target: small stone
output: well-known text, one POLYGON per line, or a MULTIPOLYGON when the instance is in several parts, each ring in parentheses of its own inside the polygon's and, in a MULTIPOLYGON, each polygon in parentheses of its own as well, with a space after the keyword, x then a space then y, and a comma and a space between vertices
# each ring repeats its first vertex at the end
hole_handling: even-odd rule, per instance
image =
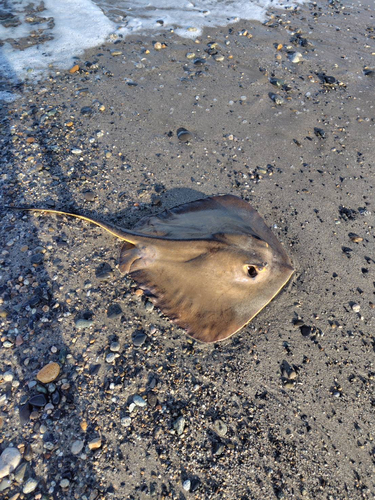
POLYGON ((145 333, 141 332, 136 332, 133 336, 132 338, 133 344, 136 347, 140 347, 146 341, 147 337, 147 336, 145 333))
POLYGON ((187 129, 180 127, 177 131, 177 135, 178 139, 182 142, 190 142, 192 139, 192 135, 187 129))
POLYGON ((38 394, 34 396, 32 396, 29 400, 29 404, 36 407, 44 407, 47 403, 47 401, 44 395, 42 394, 38 394))
POLYGON ((103 262, 105 263, 100 264, 96 270, 95 272, 96 278, 97 278, 102 281, 103 280, 104 280, 111 276, 113 271, 112 270, 111 266, 107 263, 103 262))
POLYGON ((27 494, 33 492, 36 488, 38 484, 38 483, 35 479, 31 478, 29 478, 24 485, 22 490, 24 494, 27 494))
POLYGON ((177 434, 178 435, 182 435, 182 434, 184 431, 186 422, 184 417, 182 416, 181 416, 174 422, 173 427, 177 434))
POLYGON ((71 151, 72 154, 76 155, 80 155, 82 153, 82 149, 78 148, 73 148, 71 151))
POLYGON ((146 311, 150 312, 153 311, 154 307, 154 305, 151 301, 147 301, 145 305, 145 307, 146 311))
POLYGON ((112 52, 111 50, 111 55, 114 56, 118 56, 122 55, 122 51, 118 50, 113 50, 112 52))
POLYGON ((276 105, 281 105, 285 102, 282 96, 273 93, 269 93, 269 96, 272 101, 275 102, 276 105))
POLYGON ((288 55, 290 61, 295 64, 300 62, 303 61, 303 57, 301 53, 299 52, 294 52, 294 53, 288 55))
POLYGON ((361 307, 360 306, 359 304, 355 303, 353 305, 352 303, 352 307, 351 305, 353 311, 357 313, 359 312, 361 307))
POLYGON ((10 487, 12 483, 11 484, 11 480, 7 479, 3 479, 0 483, 0 493, 1 493, 10 487))
POLYGON ((67 479, 62 479, 60 482, 60 487, 63 489, 67 489, 69 487, 70 483, 71 482, 67 479))
POLYGON ((300 328, 300 330, 303 336, 305 337, 309 336, 312 332, 312 327, 304 324, 300 328))
POLYGON ((22 463, 16 470, 14 473, 14 477, 16 481, 20 484, 23 483, 24 478, 27 468, 27 463, 22 463))
POLYGON ((10 472, 14 471, 19 464, 21 459, 21 454, 17 449, 12 447, 7 447, 2 453, 0 457, 0 479, 10 474, 10 472))
POLYGON ((284 384, 284 388, 289 389, 293 388, 295 386, 295 382, 293 381, 288 381, 284 384))
POLYGON ((14 374, 10 371, 8 371, 4 373, 2 377, 5 383, 6 382, 12 382, 14 377, 14 374))
POLYGON ((225 59, 224 55, 220 54, 217 54, 213 56, 214 60, 217 62, 223 62, 225 59))
POLYGON ((318 137, 324 139, 325 139, 326 135, 325 131, 323 129, 316 127, 314 129, 314 134, 318 137))
POLYGON ((93 324, 94 323, 93 320, 85 319, 82 318, 75 321, 75 325, 77 329, 82 329, 91 327, 93 324))
POLYGON ((226 435, 228 428, 227 430, 227 426, 223 421, 219 420, 216 420, 214 423, 214 428, 216 432, 219 436, 223 437, 226 435))
POLYGON ((74 441, 71 447, 71 451, 73 455, 77 455, 82 451, 84 444, 84 442, 80 440, 75 440, 77 441, 74 441))
POLYGON ((349 233, 349 235, 348 235, 351 240, 352 241, 356 243, 362 242, 363 241, 363 237, 361 237, 354 233, 349 233))
POLYGON ((92 202, 95 200, 96 196, 94 192, 90 191, 86 191, 83 193, 83 197, 85 201, 92 202))
POLYGON ((121 315, 122 314, 122 310, 120 306, 121 305, 114 303, 116 304, 110 304, 107 310, 107 317, 110 318, 115 318, 121 315))
POLYGON ((47 384, 55 380, 58 376, 60 372, 60 366, 58 363, 54 362, 50 362, 41 369, 37 374, 36 379, 45 384, 47 384))
POLYGON ((134 395, 133 397, 133 401, 135 405, 139 407, 143 407, 147 406, 147 402, 140 396, 138 395, 134 395))
POLYGON ((6 319, 9 313, 8 312, 8 311, 2 308, 0 308, 0 318, 5 319, 6 319))
POLYGON ((154 49, 159 51, 160 50, 164 47, 163 46, 160 42, 156 42, 155 44, 154 42, 154 49))
POLYGON ((296 371, 292 370, 291 370, 288 375, 290 380, 294 380, 296 379, 298 375, 296 371))
POLYGON ((77 72, 77 70, 78 72, 80 68, 79 65, 77 65, 77 64, 73 66, 69 71, 69 73, 73 74, 77 72))
POLYGON ((195 53, 193 52, 190 52, 186 53, 186 58, 189 59, 193 59, 195 57, 195 53))
POLYGON ((102 442, 100 437, 94 439, 88 443, 88 446, 90 450, 94 450, 98 449, 102 446, 102 442))
POLYGON ((93 111, 93 109, 89 106, 85 106, 81 108, 81 114, 84 115, 92 115, 93 111))
POLYGON ((188 479, 183 482, 182 486, 185 491, 189 491, 191 487, 191 481, 188 479))
POLYGON ((224 444, 219 442, 217 444, 216 442, 213 448, 213 454, 217 456, 221 455, 223 453, 224 449, 224 444))
POLYGON ((118 352, 120 349, 120 343, 118 341, 114 341, 112 342, 111 342, 110 346, 110 350, 113 352, 118 352))
POLYGON ((42 253, 38 253, 36 254, 31 256, 30 261, 32 264, 37 265, 41 264, 42 263, 44 259, 44 255, 42 253))
POLYGON ((193 62, 194 65, 199 66, 203 66, 207 61, 205 59, 201 58, 196 58, 193 62))
POLYGON ((80 424, 81 429, 85 432, 86 432, 88 425, 86 420, 83 420, 80 424))
POLYGON ((111 353, 108 353, 106 357, 106 361, 107 363, 111 363, 115 361, 116 357, 115 353, 113 352, 109 352, 111 353))
POLYGON ((125 416, 121 418, 121 425, 123 425, 125 427, 129 427, 131 424, 131 417, 127 416, 125 416))
POLYGON ((155 407, 157 404, 157 400, 158 402, 157 395, 153 392, 149 392, 147 395, 147 401, 151 408, 155 407))

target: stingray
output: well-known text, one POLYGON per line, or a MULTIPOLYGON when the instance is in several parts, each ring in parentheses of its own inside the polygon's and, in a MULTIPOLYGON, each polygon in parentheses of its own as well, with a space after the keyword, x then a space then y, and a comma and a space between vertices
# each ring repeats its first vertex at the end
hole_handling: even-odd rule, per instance
POLYGON ((124 241, 120 253, 119 268, 121 272, 130 275, 155 305, 190 336, 202 342, 210 343, 226 339, 242 328, 274 298, 289 280, 294 271, 286 252, 256 210, 248 203, 233 195, 223 195, 202 199, 184 204, 142 220, 130 231, 80 215, 57 210, 29 208, 25 210, 51 213, 75 217, 97 225, 124 241))

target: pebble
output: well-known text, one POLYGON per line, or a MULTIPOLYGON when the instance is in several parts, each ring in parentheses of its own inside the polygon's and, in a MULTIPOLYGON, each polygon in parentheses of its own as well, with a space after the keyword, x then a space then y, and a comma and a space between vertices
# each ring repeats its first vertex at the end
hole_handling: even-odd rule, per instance
POLYGON ((143 407, 147 406, 147 402, 140 396, 138 395, 134 395, 133 397, 133 401, 135 405, 139 407, 143 407))
POLYGON ((85 191, 83 194, 83 198, 85 201, 92 202, 95 200, 96 196, 94 192, 90 191, 85 191))
POLYGON ((131 424, 131 417, 127 416, 121 418, 121 425, 123 425, 125 427, 129 427, 131 424))
POLYGON ((118 352, 120 349, 120 343, 118 341, 114 341, 112 342, 111 342, 110 346, 110 350, 113 352, 118 352))
POLYGON ((32 396, 29 400, 29 404, 36 407, 44 407, 47 403, 47 401, 44 395, 42 394, 38 394, 34 396, 32 396))
POLYGON ((60 367, 58 363, 54 362, 50 362, 41 369, 37 374, 36 379, 45 384, 47 384, 55 380, 58 376, 60 372, 60 367))
POLYGON ((363 241, 363 237, 361 237, 354 233, 349 233, 349 235, 348 235, 351 240, 352 241, 358 243, 363 241))
POLYGON ((80 440, 75 440, 77 441, 74 441, 71 447, 71 451, 73 455, 77 455, 82 451, 84 444, 84 442, 80 440))
POLYGON ((186 58, 188 59, 192 59, 194 58, 196 54, 193 52, 190 52, 186 53, 186 58))
POLYGON ((106 361, 107 363, 111 363, 115 361, 116 357, 116 354, 113 352, 109 352, 111 353, 108 353, 106 357, 106 361))
POLYGON ((80 69, 79 65, 74 65, 69 71, 69 73, 74 74, 72 73, 76 73, 80 69))
POLYGON ((144 333, 142 332, 138 332, 132 337, 133 345, 136 347, 140 347, 146 341, 147 337, 148 336, 144 333))
POLYGON ((193 64, 197 66, 201 66, 205 64, 206 64, 206 60, 202 58, 196 58, 193 62, 193 64))
POLYGON ((214 428, 216 432, 219 436, 223 437, 226 435, 228 428, 227 430, 227 425, 222 421, 218 419, 214 423, 214 428))
POLYGON ((318 137, 323 138, 321 139, 325 139, 326 135, 325 131, 323 129, 316 127, 314 129, 314 134, 318 137))
POLYGON ((122 51, 118 50, 113 50, 112 52, 111 50, 111 55, 114 56, 118 56, 122 55, 122 51))
POLYGON ((101 263, 103 264, 99 265, 95 272, 96 278, 98 278, 100 280, 104 280, 111 276, 112 272, 112 270, 111 266, 107 263, 101 263))
POLYGON ((217 62, 221 62, 225 60, 225 57, 221 54, 217 54, 213 56, 214 60, 217 62))
POLYGON ((89 106, 85 106, 81 108, 81 114, 84 115, 91 115, 93 113, 93 109, 89 106))
POLYGON ((63 489, 65 489, 69 487, 70 483, 71 482, 67 479, 62 479, 60 482, 60 487, 63 489))
POLYGON ((290 61, 295 64, 300 62, 303 61, 303 57, 301 53, 299 52, 294 52, 288 56, 290 61))
POLYGON ((93 320, 83 319, 79 319, 75 321, 75 325, 77 329, 82 329, 91 327, 93 324, 94 323, 93 320))
POLYGON ((359 312, 361 307, 360 306, 359 304, 355 303, 353 305, 352 303, 352 307, 351 305, 353 311, 357 313, 359 312))
POLYGON ((10 371, 8 371, 4 373, 2 377, 5 383, 6 382, 12 382, 14 377, 14 374, 10 371))
POLYGON ((145 307, 146 311, 150 312, 153 311, 154 307, 154 305, 151 301, 147 301, 145 305, 145 307))
POLYGON ((17 449, 12 447, 7 447, 2 453, 0 457, 0 478, 7 476, 10 472, 14 471, 19 464, 21 459, 21 454, 17 449))
POLYGON ((76 155, 80 155, 82 152, 83 151, 79 148, 73 148, 71 151, 72 154, 76 155))
POLYGON ((182 435, 182 434, 184 431, 186 422, 184 417, 182 416, 181 416, 174 422, 173 427, 177 434, 178 435, 182 435))
POLYGON ((38 483, 35 479, 31 478, 29 478, 24 485, 22 490, 24 494, 27 494, 33 492, 36 488, 38 484, 38 483))
POLYGON ((280 88, 282 88, 285 82, 284 81, 284 80, 276 78, 270 78, 269 80, 271 84, 280 88))
POLYGON ((3 479, 0 483, 0 493, 4 491, 10 487, 11 485, 11 480, 7 479, 3 479))
POLYGON ((101 437, 100 439, 99 437, 94 439, 88 443, 88 446, 90 450, 94 450, 99 449, 102 445, 101 437))
POLYGON ((154 49, 156 50, 160 50, 164 47, 163 46, 160 42, 156 42, 155 44, 154 42, 154 49))
POLYGON ((192 138, 192 134, 186 129, 181 127, 177 131, 177 135, 178 139, 182 142, 190 142, 192 138))
POLYGON ((272 101, 275 102, 276 105, 280 105, 284 103, 284 101, 283 97, 277 94, 271 93, 269 93, 269 96, 272 101))
POLYGON ((185 491, 189 491, 191 487, 191 481, 188 479, 183 482, 182 486, 185 491))
POLYGON ((27 468, 27 463, 22 463, 17 469, 14 474, 14 477, 16 481, 20 484, 23 482, 24 478, 27 468))

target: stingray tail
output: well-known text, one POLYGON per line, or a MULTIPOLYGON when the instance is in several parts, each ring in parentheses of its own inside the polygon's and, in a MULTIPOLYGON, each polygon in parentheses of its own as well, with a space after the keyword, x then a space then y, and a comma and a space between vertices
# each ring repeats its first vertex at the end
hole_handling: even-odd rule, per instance
POLYGON ((50 213, 59 215, 63 215, 80 219, 91 223, 100 227, 108 232, 113 235, 129 243, 133 246, 139 242, 142 236, 135 236, 132 232, 121 229, 115 226, 81 215, 52 209, 32 208, 14 207, 10 206, 5 208, 14 210, 45 213, 50 213))

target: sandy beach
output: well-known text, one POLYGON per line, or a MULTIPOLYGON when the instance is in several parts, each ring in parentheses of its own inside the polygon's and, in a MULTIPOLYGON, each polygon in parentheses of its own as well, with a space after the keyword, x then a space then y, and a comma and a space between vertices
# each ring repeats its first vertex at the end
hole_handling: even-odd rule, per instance
POLYGON ((17 468, 0 479, 0 496, 6 500, 33 499, 131 500, 146 499, 372 499, 375 494, 374 388, 375 368, 374 136, 375 34, 373 7, 357 2, 335 1, 304 4, 295 10, 270 12, 267 23, 245 21, 222 28, 205 30, 197 39, 183 39, 172 33, 115 39, 76 58, 76 67, 55 71, 38 83, 27 81, 12 88, 4 79, 2 88, 20 94, 15 102, 4 102, 1 110, 0 161, 1 206, 31 206, 74 211, 130 229, 144 217, 205 196, 230 193, 252 203, 281 242, 294 264, 295 274, 279 295, 246 327, 226 341, 207 345, 194 341, 158 311, 118 269, 119 241, 94 225, 62 217, 1 210, 0 337, 0 453, 12 447, 19 451, 17 468), (37 373, 50 362, 58 363, 61 371, 51 383, 38 381, 37 373), (190 141, 182 142, 176 135, 181 126, 190 132, 190 141))

